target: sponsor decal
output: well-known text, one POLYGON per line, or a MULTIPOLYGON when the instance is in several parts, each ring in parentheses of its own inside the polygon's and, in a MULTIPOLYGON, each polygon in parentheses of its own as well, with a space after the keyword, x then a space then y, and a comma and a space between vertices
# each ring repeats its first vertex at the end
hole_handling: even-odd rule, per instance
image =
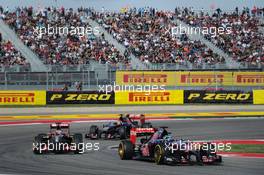
POLYGON ((184 98, 185 96, 184 102, 187 103, 252 103, 253 101, 253 97, 252 92, 231 91, 218 91, 214 92, 200 91, 192 91, 186 90, 184 93, 184 98))
POLYGON ((48 91, 47 94, 47 104, 114 104, 114 94, 113 92, 109 93, 94 91, 87 91, 65 92, 67 91, 58 92, 48 91))

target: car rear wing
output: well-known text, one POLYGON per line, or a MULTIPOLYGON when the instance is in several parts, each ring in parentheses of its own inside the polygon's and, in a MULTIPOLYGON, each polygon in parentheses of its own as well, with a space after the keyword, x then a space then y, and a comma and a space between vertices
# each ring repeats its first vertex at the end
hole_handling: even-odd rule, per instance
POLYGON ((50 125, 50 129, 57 129, 58 125, 61 129, 68 129, 70 125, 67 123, 53 123, 51 124, 50 125))
POLYGON ((156 131, 156 129, 154 128, 131 128, 130 133, 130 140, 134 145, 136 142, 137 136, 140 136, 138 135, 142 136, 151 135, 155 133, 156 131))
POLYGON ((135 120, 139 120, 141 124, 144 124, 145 122, 145 115, 141 114, 136 115, 130 116, 130 119, 135 120))

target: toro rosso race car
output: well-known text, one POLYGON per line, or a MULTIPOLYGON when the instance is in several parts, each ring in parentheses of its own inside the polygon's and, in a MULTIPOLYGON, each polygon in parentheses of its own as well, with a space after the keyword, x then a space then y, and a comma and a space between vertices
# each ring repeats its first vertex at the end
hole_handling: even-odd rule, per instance
POLYGON ((33 151, 35 154, 54 153, 62 153, 73 152, 76 154, 82 153, 83 147, 83 138, 81 133, 77 133, 72 135, 70 133, 70 125, 67 123, 52 123, 54 124, 50 124, 50 132, 46 134, 39 134, 34 138, 33 147, 33 151))
MULTIPOLYGON (((130 140, 122 140, 118 148, 118 154, 122 160, 134 159, 139 160, 146 160, 153 161, 157 164, 169 164, 173 165, 182 164, 197 164, 201 165, 206 164, 214 164, 222 162, 222 157, 218 155, 211 149, 205 149, 204 145, 197 145, 199 146, 193 149, 192 142, 188 141, 180 140, 173 139, 171 135, 167 132, 166 127, 162 127, 158 129, 150 128, 132 128, 131 131, 130 140), (136 143, 138 135, 145 136, 140 139, 140 144, 136 143)), ((213 148, 211 143, 206 143, 208 148, 213 148)))
POLYGON ((141 114, 137 115, 129 114, 120 114, 119 120, 117 121, 112 121, 107 124, 103 125, 104 126, 100 129, 98 126, 94 125, 91 126, 88 134, 85 135, 86 138, 95 139, 103 138, 104 139, 117 139, 117 138, 121 139, 125 139, 129 138, 131 128, 150 128, 152 127, 151 123, 147 122, 145 122, 145 115, 141 114))

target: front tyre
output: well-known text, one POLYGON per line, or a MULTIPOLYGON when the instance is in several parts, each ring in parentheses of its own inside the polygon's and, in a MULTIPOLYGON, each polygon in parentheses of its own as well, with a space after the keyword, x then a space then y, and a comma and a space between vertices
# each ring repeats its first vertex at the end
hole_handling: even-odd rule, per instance
POLYGON ((155 146, 154 153, 154 160, 157 165, 163 164, 164 163, 165 151, 163 146, 159 144, 155 146))
POLYGON ((83 149, 83 137, 81 133, 77 133, 73 135, 73 143, 77 144, 76 145, 76 150, 74 150, 75 155, 76 154, 79 154, 83 153, 84 149, 83 151, 84 147, 83 149))

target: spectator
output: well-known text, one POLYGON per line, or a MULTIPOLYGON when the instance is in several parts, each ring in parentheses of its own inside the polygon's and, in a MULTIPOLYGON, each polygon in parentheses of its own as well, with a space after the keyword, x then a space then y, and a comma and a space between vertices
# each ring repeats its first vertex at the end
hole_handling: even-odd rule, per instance
POLYGON ((62 91, 68 91, 69 88, 67 83, 63 85, 65 86, 62 88, 62 91))
POLYGON ((1 39, 2 41, 0 43, 0 67, 7 67, 17 65, 29 66, 29 64, 26 60, 22 55, 21 53, 16 50, 10 41, 6 41, 2 39, 1 39))
POLYGON ((76 82, 76 90, 78 91, 82 91, 82 82, 76 82))
POLYGON ((8 24, 16 31, 18 35, 26 45, 36 52, 45 64, 70 65, 85 64, 89 64, 90 60, 94 60, 104 64, 112 64, 114 65, 119 63, 128 64, 128 60, 111 44, 104 39, 104 36, 98 37, 92 34, 90 35, 79 36, 78 34, 74 35, 69 34, 61 35, 56 33, 49 36, 47 32, 40 37, 38 33, 33 31, 35 26, 53 26, 66 27, 64 26, 86 27, 84 28, 92 27, 84 20, 86 17, 85 9, 81 8, 77 10, 79 11, 74 13, 73 9, 63 9, 47 8, 42 11, 34 11, 33 7, 21 9, 20 13, 17 13, 18 8, 15 12, 6 12, 4 20, 8 24))

